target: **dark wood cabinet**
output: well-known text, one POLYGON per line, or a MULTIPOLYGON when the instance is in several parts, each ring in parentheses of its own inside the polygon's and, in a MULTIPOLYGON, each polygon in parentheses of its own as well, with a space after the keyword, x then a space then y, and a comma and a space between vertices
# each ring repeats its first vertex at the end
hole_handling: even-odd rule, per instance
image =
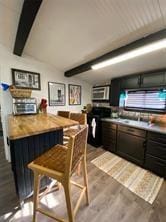
POLYGON ((155 73, 151 73, 143 74, 141 76, 141 82, 140 86, 141 88, 152 87, 158 87, 166 85, 165 72, 153 72, 155 73))
POLYGON ((103 148, 112 152, 115 152, 116 150, 116 133, 117 125, 109 122, 102 122, 102 140, 103 148))
POLYGON ((165 162, 166 160, 166 144, 159 143, 155 141, 148 140, 147 143, 147 154, 149 154, 153 156, 164 160, 165 162))
POLYGON ((153 172, 162 177, 166 178, 166 165, 165 161, 162 160, 162 159, 152 156, 148 154, 146 155, 145 164, 145 168, 153 172))
POLYGON ((115 79, 111 80, 111 86, 110 101, 110 105, 113 106, 119 106, 120 89, 120 80, 121 82, 120 78, 115 79))
POLYGON ((139 129, 122 125, 118 125, 110 122, 104 121, 102 123, 102 138, 103 148, 112 152, 114 152, 127 159, 140 165, 143 165, 144 161, 145 150, 146 142, 146 131, 144 130, 139 129))
POLYGON ((139 73, 118 78, 111 80, 111 85, 110 104, 112 106, 119 106, 119 100, 120 92, 125 90, 126 89, 138 89, 153 88, 166 87, 166 70, 164 69, 160 69, 162 70, 157 70, 144 73, 139 73))
POLYGON ((138 164, 143 165, 144 161, 144 157, 146 144, 146 141, 144 137, 140 137, 134 134, 132 134, 132 129, 134 133, 134 128, 129 127, 127 131, 125 132, 124 130, 118 129, 117 140, 117 152, 120 156, 124 157, 129 160, 138 164), (130 128, 130 132, 129 130, 130 128))
POLYGON ((155 173, 160 176, 166 178, 166 135, 161 133, 152 132, 137 128, 119 124, 120 123, 114 123, 107 121, 102 121, 102 138, 103 148, 109 151, 113 152, 126 159, 140 165, 145 168, 155 173))
POLYGON ((147 150, 145 158, 145 167, 150 170, 157 174, 166 178, 166 135, 152 132, 148 132, 147 146, 147 150))
POLYGON ((134 75, 130 76, 126 76, 128 77, 121 78, 121 89, 136 89, 140 87, 140 75, 134 75))

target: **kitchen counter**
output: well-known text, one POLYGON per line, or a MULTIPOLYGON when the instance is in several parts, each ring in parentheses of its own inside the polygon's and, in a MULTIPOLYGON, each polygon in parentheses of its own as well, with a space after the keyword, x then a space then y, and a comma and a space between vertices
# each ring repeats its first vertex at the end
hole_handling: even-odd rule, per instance
MULTIPOLYGON (((11 164, 15 182, 16 189, 20 202, 24 201, 28 197, 33 193, 33 175, 31 170, 27 168, 28 164, 42 154, 57 144, 63 144, 63 128, 69 127, 71 126, 78 125, 78 122, 69 119, 54 115, 50 114, 37 114, 35 115, 9 116, 8 121, 9 126, 8 128, 8 132, 11 156, 11 164)), ((41 188, 45 189, 44 188, 50 184, 50 180, 47 178, 43 178, 41 184, 41 188)))
POLYGON ((116 124, 125 125, 137 128, 142 129, 149 131, 156 132, 164 134, 166 134, 166 126, 159 125, 155 124, 150 124, 146 122, 133 120, 125 119, 117 118, 119 119, 109 118, 103 118, 102 121, 111 122, 116 124))
POLYGON ((30 136, 53 131, 57 130, 76 125, 79 123, 70 119, 65 118, 51 114, 38 114, 36 115, 25 115, 17 116, 9 115, 8 122, 8 135, 10 140, 13 140, 22 138, 30 136))

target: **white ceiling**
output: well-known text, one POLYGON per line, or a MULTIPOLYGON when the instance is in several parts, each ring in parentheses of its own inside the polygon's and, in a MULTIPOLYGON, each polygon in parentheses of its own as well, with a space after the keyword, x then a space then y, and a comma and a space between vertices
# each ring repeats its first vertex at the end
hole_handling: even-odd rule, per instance
POLYGON ((13 51, 14 44, 15 40, 15 37, 17 32, 17 28, 21 11, 23 2, 23 0, 0 0, 0 44, 1 44, 13 51))
POLYGON ((166 50, 164 51, 163 52, 162 50, 157 52, 149 54, 139 57, 120 63, 101 69, 97 70, 91 70, 78 75, 80 78, 93 84, 93 85, 98 84, 110 83, 110 79, 113 78, 139 72, 142 72, 146 70, 151 70, 155 69, 166 68, 166 50))
MULTIPOLYGON (((166 0, 44 0, 41 6, 24 50, 24 54, 27 54, 39 60, 53 65, 59 69, 65 71, 114 49, 127 44, 133 41, 160 30, 166 28, 166 0)), ((94 84, 102 82, 110 81, 111 78, 122 75, 156 68, 166 67, 165 63, 166 59, 166 50, 143 56, 96 71, 92 70, 77 76, 94 84)), ((8 47, 13 48, 17 26, 23 0, 0 0, 0 24, 6 34, 0 31, 0 42, 8 47)))

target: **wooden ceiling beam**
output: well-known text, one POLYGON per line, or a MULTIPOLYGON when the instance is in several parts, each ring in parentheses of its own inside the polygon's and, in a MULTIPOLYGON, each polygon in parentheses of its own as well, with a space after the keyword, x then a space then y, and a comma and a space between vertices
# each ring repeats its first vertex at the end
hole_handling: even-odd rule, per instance
POLYGON ((33 24, 39 9, 41 4, 43 0, 24 0, 24 1, 21 14, 20 17, 19 23, 17 31, 16 38, 15 42, 14 49, 13 53, 19 56, 23 55, 22 54, 27 40, 33 24))
POLYGON ((71 69, 69 70, 65 71, 64 75, 67 77, 69 77, 91 70, 91 66, 104 61, 120 55, 129 51, 145 45, 151 43, 152 43, 163 38, 166 38, 166 29, 164 29, 162 30, 144 37, 129 44, 114 50, 107 53, 101 56, 87 62, 71 69))

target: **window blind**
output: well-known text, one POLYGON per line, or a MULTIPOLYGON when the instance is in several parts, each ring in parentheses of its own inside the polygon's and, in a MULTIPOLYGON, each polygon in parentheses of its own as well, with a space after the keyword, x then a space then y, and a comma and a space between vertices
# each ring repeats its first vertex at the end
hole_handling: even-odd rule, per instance
POLYGON ((154 110, 166 110, 166 98, 160 98, 161 91, 159 90, 141 90, 137 91, 128 91, 127 94, 125 101, 125 108, 136 109, 154 110))

